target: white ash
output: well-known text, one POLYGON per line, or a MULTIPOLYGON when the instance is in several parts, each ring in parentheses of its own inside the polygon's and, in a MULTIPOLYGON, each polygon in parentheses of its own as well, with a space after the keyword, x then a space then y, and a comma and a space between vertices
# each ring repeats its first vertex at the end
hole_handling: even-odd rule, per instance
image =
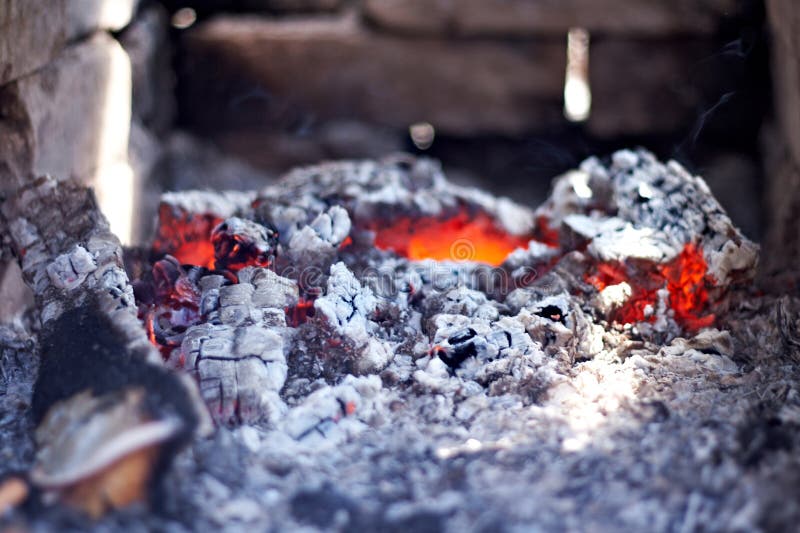
POLYGON ((281 179, 279 183, 266 187, 258 196, 266 201, 256 211, 261 211, 264 218, 274 221, 280 233, 292 233, 290 228, 300 222, 309 223, 332 204, 341 206, 356 224, 397 215, 439 216, 457 212, 463 205, 477 206, 494 217, 509 234, 521 235, 531 230, 533 222, 531 210, 503 198, 498 198, 476 189, 458 186, 447 181, 438 162, 431 160, 416 160, 410 157, 398 156, 381 162, 367 161, 332 163, 294 170, 281 179))
MULTIPOLYGON (((547 386, 525 372, 542 366, 520 355, 495 360, 510 366, 497 372, 511 379, 530 379, 527 399, 517 391, 494 390, 442 368, 423 371, 430 383, 405 376, 399 383, 383 376, 344 377, 339 385, 321 385, 273 425, 242 426, 234 430, 219 429, 214 440, 199 442, 181 457, 167 479, 163 512, 148 515, 138 511, 103 519, 95 528, 192 530, 206 528, 302 529, 307 531, 417 529, 440 531, 530 530, 767 531, 790 531, 800 516, 800 506, 789 497, 800 475, 800 421, 800 372, 781 355, 761 353, 735 331, 779 335, 772 297, 760 300, 757 311, 731 315, 733 334, 711 329, 693 338, 677 339, 667 346, 642 345, 621 360, 608 351, 581 363, 565 365, 550 360, 547 386)), ((35 520, 42 525, 58 520, 52 509, 35 520)), ((404 356, 398 356, 387 370, 409 365, 404 356)))
POLYGON ((178 193, 167 192, 162 195, 162 202, 188 212, 199 212, 211 214, 221 218, 226 218, 230 217, 251 203, 255 197, 255 193, 236 191, 196 191, 185 191, 178 193))
POLYGON ((284 308, 296 304, 298 299, 296 283, 264 268, 248 267, 240 272, 239 284, 222 286, 222 276, 212 275, 201 278, 201 310, 208 321, 187 329, 179 348, 173 350, 169 360, 173 366, 180 366, 179 360, 183 360, 187 370, 194 374, 199 382, 201 395, 206 402, 213 417, 223 423, 238 423, 242 421, 275 420, 287 409, 278 394, 283 387, 288 373, 286 359, 293 333, 286 325, 284 308))
POLYGON ((289 232, 285 240, 288 240, 287 255, 289 261, 296 261, 300 264, 316 264, 323 268, 330 265, 335 256, 336 248, 349 235, 351 228, 351 222, 349 216, 345 210, 339 206, 333 206, 326 212, 322 212, 308 224, 289 232))
POLYGON ((76 245, 71 252, 59 256, 51 263, 47 266, 47 271, 53 284, 59 288, 69 290, 73 289, 81 285, 88 275, 90 273, 96 270, 97 266, 93 257, 83 246, 76 245))
MULTIPOLYGON (((255 267, 240 271, 237 285, 214 273, 199 279, 205 323, 189 328, 175 357, 185 355, 196 372, 204 372, 202 344, 211 342, 207 359, 220 364, 200 379, 228 380, 205 399, 244 426, 218 429, 213 440, 196 442, 167 476, 162 511, 146 515, 138 511, 106 518, 96 528, 193 530, 198 529, 509 531, 530 530, 766 531, 792 527, 800 517, 800 506, 784 497, 800 478, 800 375, 793 358, 797 353, 797 301, 735 293, 730 312, 713 328, 689 336, 670 318, 668 296, 662 294, 652 311, 656 323, 614 327, 602 318, 629 298, 631 286, 611 285, 600 291, 584 283, 581 266, 609 250, 561 251, 536 243, 513 253, 504 267, 521 275, 555 261, 531 282, 494 291, 482 276, 492 269, 475 263, 411 261, 371 248, 340 248, 334 205, 346 210, 354 228, 383 213, 423 216, 452 212, 464 198, 490 212, 502 204, 484 194, 452 189, 431 162, 339 163, 295 171, 282 183, 262 192, 253 207, 230 214, 275 226, 279 234, 276 272, 255 267), (327 244, 324 262, 309 258, 318 275, 313 295, 296 271, 282 270, 281 256, 322 249, 327 244), (284 311, 311 295, 315 312, 303 325, 288 324, 284 311), (254 362, 247 382, 237 371, 242 360, 254 362), (254 411, 235 407, 239 394, 254 411)), ((595 161, 556 183, 553 200, 540 210, 560 230, 577 214, 598 223, 583 235, 590 244, 623 228, 652 231, 666 261, 697 237, 710 266, 714 253, 729 247, 731 263, 712 266, 720 286, 753 270, 755 247, 739 235, 702 187, 690 196, 685 188, 698 180, 641 152, 616 154, 608 168, 595 161), (642 198, 692 212, 664 219, 640 206, 642 198)), ((533 227, 534 213, 522 208, 511 217, 533 227)), ((34 522, 51 524, 60 517, 51 509, 34 522)), ((612 248, 614 258, 638 257, 636 253, 612 248)))
POLYGON ((7 222, 9 237, 20 252, 23 275, 35 294, 40 310, 40 320, 43 325, 59 317, 69 307, 82 302, 89 294, 103 294, 108 311, 129 335, 128 343, 132 348, 156 361, 158 356, 147 341, 136 321, 136 306, 133 291, 122 263, 122 251, 118 239, 110 232, 107 221, 99 214, 91 194, 76 186, 59 185, 52 177, 46 176, 38 179, 2 204, 2 220, 7 222), (64 291, 72 294, 65 298, 64 291))
POLYGON ((378 303, 370 287, 363 287, 344 263, 337 263, 331 267, 327 285, 326 294, 315 301, 314 306, 319 318, 332 328, 333 332, 352 345, 356 361, 355 371, 359 373, 368 373, 381 370, 391 360, 392 348, 388 344, 375 337, 379 326, 369 318, 375 311, 378 303))
POLYGON ((547 218, 557 227, 563 222, 585 234, 593 233, 588 252, 601 259, 635 257, 643 252, 634 248, 621 247, 632 233, 644 238, 642 249, 648 258, 665 261, 677 255, 685 244, 698 240, 711 273, 720 285, 725 285, 732 280, 752 278, 758 261, 758 247, 744 237, 732 223, 701 177, 691 175, 676 162, 662 163, 646 151, 621 150, 615 153, 607 166, 595 157, 582 162, 579 171, 570 172, 557 179, 550 199, 536 213, 547 218), (587 215, 578 219, 574 215, 587 215))
POLYGON ((30 410, 32 391, 37 369, 36 344, 30 327, 19 322, 14 324, 0 324, 0 480, 7 475, 27 470, 33 462, 35 451, 33 435, 34 425, 30 410))
MULTIPOLYGON (((536 216, 587 243, 586 254, 602 261, 648 260, 659 265, 676 257, 684 245, 697 240, 706 256, 720 247, 733 250, 741 278, 754 269, 756 248, 739 234, 701 181, 674 164, 662 165, 645 151, 615 153, 608 168, 593 158, 555 182, 552 199, 535 213, 475 190, 450 186, 435 163, 426 160, 398 159, 382 162, 332 163, 291 172, 279 183, 263 190, 253 202, 243 203, 217 228, 250 241, 269 225, 279 231, 273 270, 244 270, 236 285, 215 274, 202 278, 201 313, 206 324, 188 328, 181 350, 174 350, 170 360, 187 361, 189 370, 197 372, 205 395, 217 420, 250 422, 283 412, 276 395, 285 385, 285 395, 293 405, 317 387, 317 381, 335 382, 348 373, 367 374, 384 371, 399 376, 412 375, 429 386, 442 376, 442 360, 450 373, 481 377, 481 387, 497 386, 491 378, 508 365, 495 362, 515 357, 528 366, 526 381, 546 390, 552 376, 544 358, 567 364, 590 359, 606 351, 619 354, 618 338, 603 320, 631 298, 631 285, 619 284, 598 292, 581 278, 588 258, 580 252, 567 253, 559 260, 557 249, 534 242, 512 254, 499 273, 504 286, 495 286, 495 271, 475 262, 408 261, 368 247, 351 254, 338 248, 350 234, 361 240, 364 226, 394 216, 418 217, 455 215, 466 205, 504 221, 502 227, 532 230, 536 216), (275 331, 285 361, 241 351, 236 342, 246 327, 275 331), (312 299, 315 316, 303 325, 286 324, 280 313, 298 303, 301 290, 312 299), (392 362, 397 355, 412 356, 416 369, 392 369, 392 362), (554 271, 540 276, 535 267, 558 260, 554 271), (246 380, 240 378, 245 368, 253 370, 246 380)), ((669 340, 683 331, 672 317, 668 293, 662 289, 644 311, 645 322, 633 326, 634 333, 669 340)), ((164 202, 203 216, 214 201, 207 195, 189 194, 185 198, 173 193, 164 202)), ((724 289, 728 276, 719 269, 713 272, 717 284, 724 289)))
POLYGON ((632 295, 631 285, 626 282, 622 282, 618 284, 608 286, 599 292, 594 303, 602 312, 607 314, 614 309, 621 307, 632 295))

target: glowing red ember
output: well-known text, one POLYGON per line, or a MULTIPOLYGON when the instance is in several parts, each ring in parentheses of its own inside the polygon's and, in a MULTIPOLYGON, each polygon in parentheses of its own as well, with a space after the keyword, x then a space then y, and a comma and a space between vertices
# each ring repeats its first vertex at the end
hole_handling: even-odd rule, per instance
POLYGON ((707 272, 707 264, 704 258, 702 250, 694 244, 687 244, 679 256, 674 260, 661 268, 662 275, 666 278, 670 296, 670 303, 675 315, 676 320, 690 329, 696 330, 714 324, 715 317, 712 313, 705 314, 709 303, 708 286, 713 284, 713 279, 707 272))
POLYGON ((468 260, 486 263, 495 266, 500 265, 513 250, 520 247, 526 247, 530 239, 526 236, 512 235, 500 228, 488 214, 482 213, 472 216, 464 210, 455 216, 444 219, 433 217, 414 218, 404 217, 387 226, 370 228, 376 231, 375 244, 378 248, 392 250, 401 255, 413 260, 431 259, 438 260, 468 260))
POLYGON ((157 234, 153 244, 153 251, 158 254, 168 254, 173 256, 182 264, 201 266, 208 268, 214 268, 214 248, 210 239, 212 231, 223 220, 211 214, 193 214, 173 206, 163 204, 159 207, 157 234))
POLYGON ((292 327, 297 327, 306 322, 308 318, 314 316, 314 303, 313 299, 301 298, 295 306, 288 307, 284 310, 286 315, 287 324, 292 327))
POLYGON ((152 273, 153 304, 140 308, 140 316, 144 321, 150 341, 159 348, 166 360, 173 349, 181 344, 182 335, 189 326, 200 323, 200 292, 196 282, 206 270, 198 267, 183 267, 174 257, 168 256, 154 264, 152 273))
POLYGON ((535 239, 551 247, 558 247, 560 243, 560 235, 558 230, 551 227, 550 221, 547 217, 539 215, 536 219, 534 234, 535 239))
POLYGON ((230 218, 213 229, 211 236, 211 242, 213 246, 214 266, 217 270, 225 270, 236 272, 247 266, 267 267, 271 265, 277 241, 277 235, 268 228, 250 221, 237 218, 230 218))
MULTIPOLYGON (((140 317, 144 322, 151 342, 158 347, 165 359, 169 359, 176 347, 180 345, 184 333, 191 326, 201 322, 199 278, 213 270, 227 279, 227 283, 238 283, 238 271, 247 266, 268 267, 272 265, 277 245, 277 234, 269 228, 249 220, 231 217, 223 221, 212 215, 204 214, 192 215, 174 206, 162 205, 159 214, 159 225, 153 251, 165 256, 153 264, 152 279, 139 288, 148 297, 140 299, 140 317)), ((293 323, 302 323, 313 310, 313 302, 309 301, 287 310, 287 319, 293 323)), ((184 361, 172 361, 179 367, 184 361)))
POLYGON ((631 286, 632 294, 624 305, 615 311, 609 319, 619 323, 631 323, 654 320, 654 315, 647 312, 647 308, 654 309, 658 300, 657 291, 666 287, 669 293, 669 302, 676 321, 689 330, 695 330, 712 325, 715 319, 713 314, 707 313, 709 304, 708 287, 714 282, 707 273, 707 266, 701 249, 692 243, 686 245, 680 254, 670 262, 662 265, 645 262, 602 262, 597 264, 595 270, 586 275, 586 281, 600 290, 626 281, 631 286))

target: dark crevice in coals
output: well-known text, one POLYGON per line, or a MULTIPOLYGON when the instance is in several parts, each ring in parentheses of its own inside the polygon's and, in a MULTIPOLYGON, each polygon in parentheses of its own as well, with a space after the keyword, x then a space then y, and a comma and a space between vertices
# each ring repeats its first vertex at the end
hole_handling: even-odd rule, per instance
POLYGON ((537 315, 541 317, 549 319, 555 322, 559 322, 565 324, 565 319, 566 313, 561 309, 557 306, 553 305, 549 305, 544 307, 539 311, 535 313, 537 315))
POLYGON ((466 359, 477 355, 477 350, 472 340, 477 334, 475 330, 470 327, 460 331, 448 338, 449 348, 441 348, 436 351, 436 355, 452 369, 458 368, 466 359))

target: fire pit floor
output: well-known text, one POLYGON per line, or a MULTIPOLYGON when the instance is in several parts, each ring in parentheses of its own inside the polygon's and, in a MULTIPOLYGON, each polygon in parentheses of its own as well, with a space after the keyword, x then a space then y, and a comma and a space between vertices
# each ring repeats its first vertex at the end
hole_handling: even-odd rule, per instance
MULTIPOLYGON (((308 221, 272 192, 251 198, 220 197, 216 206, 192 196, 168 199, 161 219, 196 224, 187 206, 202 204, 214 223, 204 227, 213 255, 206 262, 186 236, 160 234, 161 253, 192 253, 179 260, 161 259, 139 280, 140 314, 168 366, 194 375, 217 426, 213 438, 195 440, 164 475, 155 508, 135 507, 109 515, 90 525, 82 515, 46 503, 12 512, 5 520, 24 528, 159 530, 254 529, 258 530, 571 531, 789 531, 800 518, 800 503, 794 495, 800 479, 800 410, 797 321, 800 299, 733 283, 751 267, 752 251, 700 187, 694 199, 665 186, 664 209, 686 202, 674 225, 660 225, 642 205, 660 193, 640 184, 628 211, 625 176, 653 168, 682 185, 699 183, 642 155, 626 152, 609 165, 610 190, 572 174, 556 183, 553 199, 533 215, 473 193, 441 193, 439 207, 389 201, 367 185, 354 192, 361 199, 371 192, 380 202, 349 204, 336 179, 322 183, 338 202, 303 202, 303 194, 318 201, 320 182, 295 174, 284 183, 300 206, 326 214, 308 221), (445 265, 452 275, 482 273, 481 261, 429 262, 405 259, 396 237, 409 226, 402 216, 435 217, 443 209, 451 221, 478 207, 490 221, 514 213, 499 225, 470 230, 470 243, 499 230, 531 236, 538 242, 499 265, 513 280, 505 292, 472 282, 433 287, 423 269, 445 265), (369 264, 392 265, 392 271, 421 284, 392 299, 392 315, 369 264), (257 370, 211 390, 203 381, 227 379, 231 366, 251 357, 243 347, 257 341, 281 348, 259 350, 257 370), (572 204, 587 197, 585 187, 606 198, 584 211, 572 204), (383 252, 362 239, 387 226, 395 233, 382 235, 383 252), (614 237, 634 233, 640 239, 630 252, 614 237), (306 279, 288 266, 309 265, 321 278, 306 279), (249 206, 251 217, 235 217, 225 202, 249 206), (280 222, 266 234, 251 222, 258 218, 280 222), (534 341, 530 346, 516 338, 516 323, 527 320, 521 334, 534 341), (267 391, 254 400, 247 386, 255 381, 267 391), (613 213, 600 216, 602 202, 617 204, 613 213), (209 349, 229 341, 225 358, 209 349), (186 311, 194 297, 201 302, 195 315, 186 311), (395 208, 389 221, 378 216, 395 208), (284 221, 302 220, 293 230, 284 221)), ((29 408, 35 368, 30 330, 0 330, 0 475, 29 468, 35 459, 29 408)), ((408 190, 440 187, 412 164, 401 167, 400 178, 415 176, 408 190)), ((603 178, 597 161, 585 165, 583 177, 603 178)), ((440 250, 428 241, 412 249, 440 250)))
MULTIPOLYGON (((322 394, 360 394, 366 413, 351 425, 322 430, 306 445, 259 427, 220 428, 212 440, 198 442, 180 454, 165 480, 161 508, 152 513, 138 507, 105 518, 94 526, 99 529, 187 531, 229 527, 377 530, 518 530, 534 525, 545 530, 790 531, 800 514, 800 506, 794 496, 800 477, 800 406, 798 365, 754 343, 732 361, 720 355, 697 352, 687 357, 682 346, 670 353, 643 353, 620 361, 600 359, 577 364, 563 375, 564 392, 536 406, 524 406, 517 398, 493 397, 450 389, 436 394, 410 394, 384 387, 376 377, 353 379, 322 394)), ((2 473, 27 467, 33 459, 32 424, 25 415, 34 373, 27 362, 32 348, 4 332, 0 385, 2 473)), ((30 516, 15 514, 4 520, 31 528, 86 529, 85 519, 58 507, 47 507, 30 516)), ((751 311, 738 325, 757 331, 767 324, 774 301, 751 311)))

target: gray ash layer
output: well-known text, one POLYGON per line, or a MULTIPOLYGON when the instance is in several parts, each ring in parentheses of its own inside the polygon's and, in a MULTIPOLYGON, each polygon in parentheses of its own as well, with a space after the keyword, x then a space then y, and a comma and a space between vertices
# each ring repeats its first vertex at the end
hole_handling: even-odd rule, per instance
MULTIPOLYGON (((555 182, 552 199, 536 212, 472 191, 452 188, 430 162, 332 164, 293 172, 282 182, 220 214, 267 225, 279 233, 272 266, 240 269, 237 284, 218 274, 178 277, 194 283, 202 323, 171 329, 169 363, 197 376, 203 396, 220 425, 213 439, 199 441, 180 455, 166 478, 157 512, 135 509, 101 520, 96 529, 234 530, 607 531, 789 531, 800 518, 800 505, 792 496, 800 478, 799 299, 758 296, 731 283, 748 279, 754 273, 757 250, 735 229, 701 181, 674 164, 662 165, 645 152, 620 152, 605 166, 595 159, 555 182), (487 266, 471 262, 410 261, 373 247, 365 223, 400 216, 446 216, 464 206, 491 214, 509 233, 527 234, 543 216, 562 238, 558 249, 535 243, 512 254, 500 268, 507 286, 487 286, 487 266), (640 324, 615 325, 612 313, 630 299, 634 279, 599 290, 585 281, 594 265, 612 259, 666 266, 689 243, 698 245, 708 266, 709 310, 720 314, 713 326, 696 332, 679 321, 664 286, 640 324), (314 310, 300 324, 293 313, 308 301, 314 310), (349 233, 354 244, 341 247, 349 233)), ((86 528, 81 520, 51 508, 28 523, 34 528, 86 528)), ((172 199, 176 208, 191 210, 191 198, 172 199)))
POLYGON ((0 325, 0 480, 7 475, 25 471, 31 466, 35 452, 33 438, 34 423, 31 414, 31 399, 38 361, 34 356, 36 345, 27 328, 20 323, 8 325, 0 325))

